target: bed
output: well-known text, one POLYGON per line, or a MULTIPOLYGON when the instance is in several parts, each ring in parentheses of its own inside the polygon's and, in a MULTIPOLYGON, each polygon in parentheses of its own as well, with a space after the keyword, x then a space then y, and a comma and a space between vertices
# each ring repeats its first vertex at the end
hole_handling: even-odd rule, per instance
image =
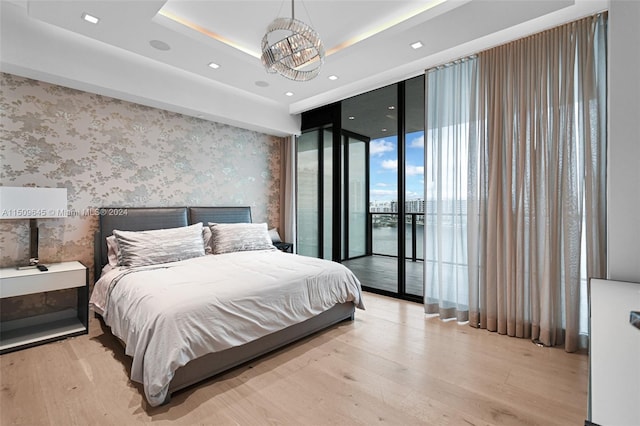
MULTIPOLYGON (((214 231, 215 248, 225 247, 224 233, 233 232, 236 242, 238 233, 230 230, 256 228, 259 224, 252 224, 250 207, 174 207, 168 208, 100 208, 100 226, 95 236, 95 284, 90 306, 125 347, 125 353, 133 358, 131 380, 142 383, 147 401, 152 407, 169 402, 173 393, 345 320, 353 320, 356 307, 364 309, 359 281, 347 268, 338 263, 286 253, 259 245, 253 248, 209 254, 162 259, 144 263, 127 263, 128 239, 153 234, 154 252, 146 255, 162 255, 162 251, 155 248, 169 246, 183 237, 173 239, 168 243, 157 235, 166 232, 179 232, 194 237, 197 228, 206 242, 205 227, 214 231), (106 241, 109 236, 120 243, 119 266, 113 266, 113 253, 106 241)), ((186 248, 179 253, 190 253, 186 248)))

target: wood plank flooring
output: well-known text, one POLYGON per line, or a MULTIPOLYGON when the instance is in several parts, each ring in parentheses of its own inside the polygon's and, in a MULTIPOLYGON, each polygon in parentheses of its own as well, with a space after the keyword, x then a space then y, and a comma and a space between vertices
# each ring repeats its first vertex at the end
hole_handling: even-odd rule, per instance
POLYGON ((150 423, 180 425, 329 425, 388 424, 397 425, 582 425, 587 413, 587 355, 565 353, 562 349, 539 347, 527 340, 512 338, 424 316, 421 305, 365 292, 366 311, 357 311, 355 321, 343 323, 228 373, 175 394, 169 405, 153 408, 146 405, 141 386, 128 380, 131 362, 111 335, 92 317, 90 334, 0 356, 0 425, 130 425, 150 423))

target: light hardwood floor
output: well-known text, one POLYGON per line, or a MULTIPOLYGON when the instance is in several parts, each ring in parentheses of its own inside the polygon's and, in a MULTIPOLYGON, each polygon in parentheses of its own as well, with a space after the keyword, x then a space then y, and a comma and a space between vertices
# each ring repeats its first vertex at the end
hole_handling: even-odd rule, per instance
POLYGON ((567 353, 560 348, 541 348, 526 340, 511 338, 424 316, 421 305, 365 293, 366 311, 356 311, 356 321, 341 324, 224 375, 176 394, 167 406, 152 408, 146 405, 141 387, 128 381, 130 362, 112 336, 102 329, 99 321, 92 318, 88 335, 0 356, 0 425, 131 425, 145 423, 181 425, 271 424, 312 425, 338 424, 459 425, 582 425, 586 417, 588 356, 567 353))

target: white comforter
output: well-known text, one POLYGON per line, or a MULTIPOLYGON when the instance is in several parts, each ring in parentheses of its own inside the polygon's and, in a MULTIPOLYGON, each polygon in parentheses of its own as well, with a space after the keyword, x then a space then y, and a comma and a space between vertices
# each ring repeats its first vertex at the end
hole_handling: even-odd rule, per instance
POLYGON ((95 285, 89 306, 102 315, 114 334, 126 343, 126 354, 133 357, 131 380, 143 383, 148 402, 153 406, 161 405, 167 395, 169 384, 178 368, 203 355, 243 344, 320 314, 336 304, 352 301, 358 308, 364 309, 359 281, 345 266, 334 262, 275 251, 253 251, 216 255, 208 255, 179 262, 136 268, 115 268, 105 273, 95 285))

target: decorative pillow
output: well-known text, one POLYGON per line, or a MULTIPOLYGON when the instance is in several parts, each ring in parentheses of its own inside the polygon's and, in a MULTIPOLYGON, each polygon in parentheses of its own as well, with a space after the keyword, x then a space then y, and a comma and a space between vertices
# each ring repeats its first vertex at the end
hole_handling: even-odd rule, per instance
POLYGON ((271 241, 266 223, 237 223, 233 224, 221 223, 222 224, 209 223, 212 233, 212 242, 213 254, 220 254, 240 251, 261 250, 274 250, 275 248, 271 241))
POLYGON ((202 231, 203 229, 203 242, 206 255, 207 254, 212 254, 212 234, 211 230, 209 226, 203 226, 202 231))
POLYGON ((108 264, 114 267, 118 265, 118 261, 119 249, 117 241, 115 235, 111 235, 106 238, 106 242, 108 249, 108 264))
POLYGON ((281 238, 278 232, 277 228, 273 228, 268 230, 272 243, 278 243, 282 242, 281 238))
POLYGON ((118 244, 119 250, 118 264, 122 266, 134 267, 165 263, 188 259, 205 255, 204 249, 202 223, 199 223, 184 227, 135 232, 115 230, 113 231, 118 244))

